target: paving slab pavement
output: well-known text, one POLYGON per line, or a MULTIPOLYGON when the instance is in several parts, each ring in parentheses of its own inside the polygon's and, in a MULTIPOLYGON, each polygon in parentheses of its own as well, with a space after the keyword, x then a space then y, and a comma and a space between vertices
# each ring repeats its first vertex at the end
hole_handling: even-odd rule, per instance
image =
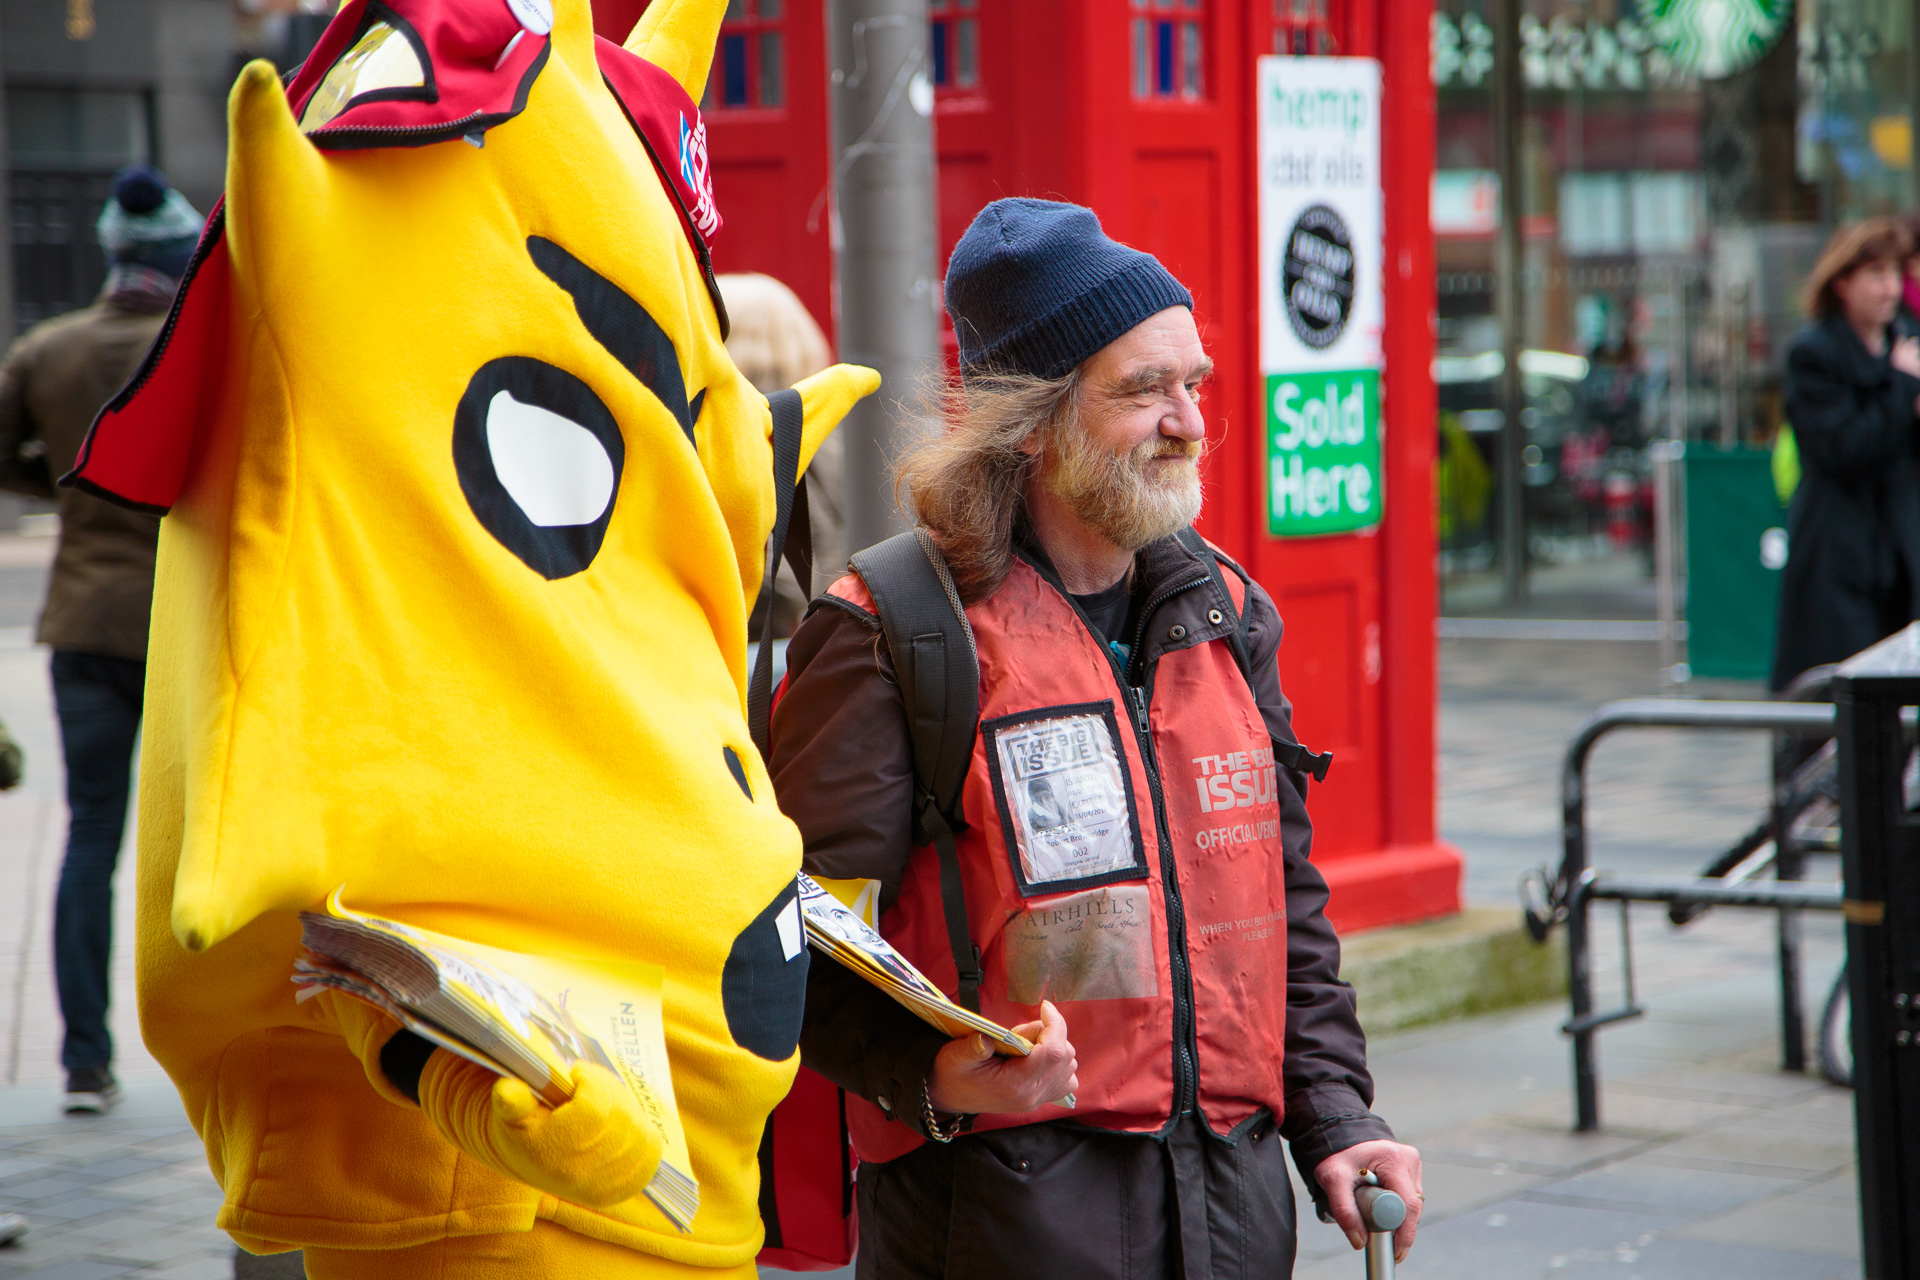
POLYGON ((41 1083, 0 1090, 0 1212, 24 1213, 33 1225, 19 1244, 0 1248, 0 1280, 32 1274, 37 1280, 98 1280, 126 1276, 172 1280, 223 1280, 233 1274, 233 1243, 211 1223, 220 1197, 206 1166, 204 1150, 189 1127, 174 1090, 163 1078, 131 1082, 121 1104, 109 1117, 63 1117, 58 1085, 41 1083))
MULTIPOLYGON (((1639 991, 1649 1015, 1608 1029, 1599 1038, 1602 1132, 1571 1133, 1570 1054, 1557 1029, 1565 1007, 1545 1006, 1377 1039, 1369 1052, 1377 1086, 1376 1109, 1423 1152, 1428 1203, 1419 1243, 1400 1271, 1406 1277, 1529 1277, 1602 1272, 1619 1280, 1773 1277, 1819 1280, 1860 1275, 1851 1093, 1779 1068, 1771 928, 1766 919, 1722 913, 1671 937, 1662 912, 1635 913, 1636 951, 1646 975, 1639 991)), ((1302 1226, 1300 1276, 1317 1279, 1359 1275, 1361 1265, 1335 1230, 1313 1222, 1302 1226)), ((1841 940, 1835 928, 1807 930, 1808 995, 1817 994, 1841 957, 1841 940)), ((1601 973, 1618 953, 1595 958, 1601 973)))
MULTIPOLYGON (((1428 1204, 1421 1242, 1401 1272, 1408 1277, 1559 1277, 1822 1280, 1859 1275, 1850 1094, 1778 1069, 1770 921, 1721 911, 1675 935, 1657 909, 1633 914, 1644 1017, 1601 1034, 1602 1133, 1573 1135, 1562 1006, 1540 1006, 1376 1039, 1371 1051, 1380 1111, 1425 1152, 1428 1204)), ((0 1280, 107 1280, 118 1276, 213 1280, 234 1274, 231 1245, 211 1224, 220 1196, 171 1087, 139 1042, 131 996, 131 875, 123 865, 117 908, 114 1023, 128 1099, 105 1119, 58 1115, 58 1033, 46 934, 65 823, 44 653, 27 642, 39 549, 0 536, 0 712, 29 750, 28 783, 0 799, 0 1212, 26 1212, 35 1226, 23 1244, 0 1248, 0 1280)), ((1469 899, 1508 906, 1519 870, 1558 857, 1558 754, 1575 726, 1601 700, 1656 692, 1651 644, 1450 640, 1442 644, 1441 829, 1467 852, 1469 899)), ((1758 816, 1766 794, 1766 746, 1751 736, 1629 734, 1600 747, 1592 767, 1596 862, 1626 868, 1675 871, 1702 862, 1758 816)), ((1303 1222, 1298 1274, 1308 1278, 1359 1276, 1362 1264, 1332 1227, 1303 1222)), ((1807 917, 1807 1005, 1815 1012, 1842 953, 1837 923, 1807 917)), ((1618 941, 1603 928, 1595 964, 1608 1000, 1618 941)))

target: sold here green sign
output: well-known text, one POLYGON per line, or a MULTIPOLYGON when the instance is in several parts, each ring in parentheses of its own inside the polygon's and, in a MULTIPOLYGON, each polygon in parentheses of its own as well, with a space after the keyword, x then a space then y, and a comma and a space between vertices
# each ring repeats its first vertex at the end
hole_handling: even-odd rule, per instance
POLYGON ((1308 536, 1351 532, 1376 526, 1381 520, 1382 497, 1378 370, 1270 374, 1266 378, 1266 459, 1269 533, 1276 536, 1308 536))
POLYGON ((1348 534, 1380 525, 1383 505, 1380 379, 1384 325, 1379 116, 1381 68, 1371 57, 1271 56, 1258 59, 1257 93, 1259 368, 1266 396, 1264 493, 1269 534, 1281 538, 1348 534))

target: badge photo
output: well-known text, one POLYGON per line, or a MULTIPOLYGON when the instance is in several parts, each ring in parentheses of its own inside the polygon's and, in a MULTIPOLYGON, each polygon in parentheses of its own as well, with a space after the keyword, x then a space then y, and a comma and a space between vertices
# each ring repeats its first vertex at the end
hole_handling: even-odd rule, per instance
POLYGON ((1130 773, 1123 751, 1113 704, 1109 701, 1030 710, 982 723, 993 787, 1014 875, 1022 895, 1028 897, 1147 877, 1130 773))

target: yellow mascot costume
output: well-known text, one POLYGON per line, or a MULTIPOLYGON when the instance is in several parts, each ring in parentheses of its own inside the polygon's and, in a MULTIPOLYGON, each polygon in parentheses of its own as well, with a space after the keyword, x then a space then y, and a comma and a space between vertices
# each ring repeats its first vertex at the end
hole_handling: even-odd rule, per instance
MULTIPOLYGON (((312 1277, 749 1275, 762 1240, 755 1155, 765 1119, 793 1078, 806 959, 788 930, 800 841, 777 807, 745 721, 747 616, 776 509, 770 405, 729 362, 706 240, 717 228, 698 107, 726 0, 656 0, 623 48, 593 37, 586 0, 350 0, 286 91, 265 62, 247 66, 231 94, 228 185, 155 352, 99 420, 70 482, 166 514, 160 549, 139 798, 139 993, 144 1039, 175 1080, 225 1194, 218 1224, 255 1253, 304 1248, 312 1277), (610 1077, 584 1067, 558 1108, 443 1051, 397 1053, 396 1024, 335 993, 295 1004, 298 918, 340 886, 354 907, 511 951, 664 965, 667 1047, 701 1199, 686 1233, 639 1195, 658 1160, 662 1134, 610 1077)), ((804 382, 802 463, 877 375, 841 365, 804 382)))

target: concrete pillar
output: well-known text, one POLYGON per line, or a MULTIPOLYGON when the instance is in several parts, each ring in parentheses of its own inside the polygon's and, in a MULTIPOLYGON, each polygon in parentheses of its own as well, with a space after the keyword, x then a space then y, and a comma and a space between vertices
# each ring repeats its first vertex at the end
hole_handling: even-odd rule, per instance
POLYGON ((932 116, 933 104, 927 0, 830 0, 831 92, 835 166, 834 246, 838 261, 838 330, 840 359, 877 368, 884 379, 880 393, 859 403, 838 430, 846 442, 846 499, 848 550, 856 552, 906 527, 894 503, 887 463, 909 433, 922 429, 916 392, 940 362, 941 281, 939 275, 932 116))

